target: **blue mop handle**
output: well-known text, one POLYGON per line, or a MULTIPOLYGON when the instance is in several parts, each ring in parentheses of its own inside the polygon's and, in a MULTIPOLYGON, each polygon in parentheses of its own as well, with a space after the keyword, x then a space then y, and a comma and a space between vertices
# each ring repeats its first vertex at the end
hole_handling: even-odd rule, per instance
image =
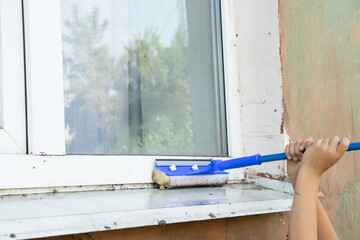
MULTIPOLYGON (((277 153, 279 154, 274 154, 261 156, 260 155, 259 160, 262 164, 264 162, 268 162, 280 160, 284 160, 287 159, 286 154, 284 153, 277 153)), ((356 142, 354 143, 350 143, 348 148, 347 151, 349 151, 360 150, 360 142, 356 142)))
MULTIPOLYGON (((245 157, 237 158, 225 161, 218 161, 214 162, 213 166, 214 170, 218 168, 221 170, 231 169, 236 168, 245 167, 255 165, 260 165, 264 162, 268 162, 282 160, 288 159, 287 158, 285 153, 276 153, 278 154, 274 154, 266 155, 262 156, 258 154, 256 155, 245 157)), ((357 143, 350 143, 350 144, 347 150, 348 151, 360 150, 360 142, 355 142, 357 143)))

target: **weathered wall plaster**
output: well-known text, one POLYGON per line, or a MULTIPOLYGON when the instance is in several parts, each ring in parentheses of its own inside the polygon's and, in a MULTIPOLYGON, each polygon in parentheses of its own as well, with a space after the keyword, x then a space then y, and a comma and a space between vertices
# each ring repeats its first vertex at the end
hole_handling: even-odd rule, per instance
MULTIPOLYGON (((241 122, 243 150, 243 155, 262 154, 267 154, 283 152, 284 148, 284 135, 282 129, 282 84, 281 75, 279 27, 278 6, 278 0, 238 0, 234 3, 236 10, 235 20, 236 26, 236 32, 238 36, 236 44, 237 48, 237 58, 240 99, 241 99, 241 122)), ((256 167, 252 167, 247 170, 247 174, 271 177, 278 177, 284 175, 285 167, 285 163, 281 161, 279 162, 267 163, 256 167)))
MULTIPOLYGON (((336 135, 349 137, 351 141, 359 141, 360 107, 359 101, 360 95, 360 1, 356 0, 343 1, 333 0, 325 1, 298 0, 294 1, 280 1, 279 6, 281 30, 281 53, 284 90, 284 123, 292 140, 312 136, 316 138, 336 135)), ((323 195, 320 199, 330 218, 340 239, 358 239, 360 230, 360 199, 359 166, 358 152, 346 153, 342 160, 331 169, 324 174, 321 180, 320 189, 323 195)))
POLYGON ((107 239, 112 240, 142 240, 144 239, 149 240, 170 239, 168 240, 179 239, 183 240, 200 239, 218 240, 253 239, 283 239, 286 233, 287 216, 281 213, 271 214, 251 216, 236 218, 219 219, 213 220, 193 222, 162 225, 158 226, 135 228, 98 232, 48 238, 42 238, 46 240, 103 240, 107 239))

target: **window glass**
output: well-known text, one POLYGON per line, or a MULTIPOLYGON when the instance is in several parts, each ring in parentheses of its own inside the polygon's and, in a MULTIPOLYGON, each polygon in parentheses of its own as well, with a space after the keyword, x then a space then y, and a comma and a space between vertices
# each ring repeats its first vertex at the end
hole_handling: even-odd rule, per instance
POLYGON ((223 80, 221 57, 221 41, 219 9, 215 1, 204 0, 198 1, 170 0, 61 0, 62 27, 66 149, 66 154, 134 154, 223 156, 227 155, 224 105, 223 80))

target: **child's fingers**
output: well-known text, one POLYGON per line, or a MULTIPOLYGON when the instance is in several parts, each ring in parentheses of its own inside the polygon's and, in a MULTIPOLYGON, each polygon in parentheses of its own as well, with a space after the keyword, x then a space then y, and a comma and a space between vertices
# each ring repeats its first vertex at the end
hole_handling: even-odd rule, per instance
POLYGON ((347 150, 349 146, 349 139, 344 137, 344 138, 341 139, 340 143, 337 148, 337 152, 340 156, 344 154, 347 150))
POLYGON ((303 141, 298 141, 293 143, 289 143, 285 148, 285 153, 287 157, 289 160, 291 159, 295 161, 300 160, 301 160, 304 150, 311 146, 314 142, 314 140, 311 136, 303 141))
POLYGON ((300 159, 302 159, 302 156, 305 150, 311 146, 314 142, 314 139, 312 137, 308 137, 310 138, 307 138, 303 141, 300 143, 299 148, 300 153, 301 151, 300 159))
POLYGON ((319 139, 315 141, 315 145, 321 145, 324 139, 322 138, 319 139))
POLYGON ((305 142, 304 145, 304 149, 306 149, 311 146, 314 142, 314 139, 311 137, 308 138, 303 141, 305 142))
POLYGON ((302 151, 300 150, 300 146, 304 143, 302 142, 298 141, 300 142, 296 142, 294 148, 295 157, 300 160, 302 156, 302 151))
POLYGON ((289 146, 291 144, 289 144, 287 145, 286 145, 285 149, 285 153, 289 161, 291 158, 291 157, 289 153, 289 146))
POLYGON ((329 138, 325 138, 325 140, 324 138, 321 144, 322 146, 326 147, 330 145, 330 139, 329 138))
POLYGON ((302 141, 299 146, 298 150, 302 152, 306 149, 305 148, 306 141, 302 141))
POLYGON ((340 138, 337 136, 335 136, 331 138, 330 143, 330 147, 335 148, 333 149, 337 149, 337 148, 340 143, 340 138))
POLYGON ((295 160, 294 157, 295 157, 294 148, 294 143, 290 143, 289 148, 289 154, 293 160, 295 160))

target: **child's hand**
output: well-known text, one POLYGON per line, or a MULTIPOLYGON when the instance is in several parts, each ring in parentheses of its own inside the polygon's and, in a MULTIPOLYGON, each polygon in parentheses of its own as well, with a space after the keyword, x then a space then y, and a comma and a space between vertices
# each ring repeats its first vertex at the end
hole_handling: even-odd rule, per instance
POLYGON ((335 136, 330 139, 326 138, 324 139, 320 139, 314 142, 306 151, 302 156, 301 169, 309 173, 314 174, 314 176, 319 177, 328 169, 339 161, 339 160, 348 148, 349 144, 349 138, 343 138, 340 141, 340 137, 335 136))
POLYGON ((292 185, 295 190, 296 180, 296 178, 301 165, 301 160, 303 155, 303 151, 305 150, 312 145, 314 141, 312 137, 310 137, 306 139, 301 141, 297 141, 293 143, 288 144, 285 149, 285 153, 288 158, 287 165, 287 174, 289 177, 292 185))
POLYGON ((294 160, 301 160, 299 165, 296 165, 297 168, 291 169, 294 165, 289 165, 290 169, 290 175, 296 173, 296 185, 293 184, 295 193, 289 221, 289 235, 291 239, 317 239, 318 237, 322 239, 338 239, 334 230, 321 205, 317 196, 320 180, 320 176, 328 169, 339 161, 339 160, 349 147, 349 140, 345 138, 334 137, 330 139, 320 139, 312 143, 311 146, 305 147, 306 151, 302 154, 300 153, 304 147, 300 147, 301 141, 287 146, 286 153, 289 158, 293 160, 288 160, 289 163, 299 163, 294 160))

